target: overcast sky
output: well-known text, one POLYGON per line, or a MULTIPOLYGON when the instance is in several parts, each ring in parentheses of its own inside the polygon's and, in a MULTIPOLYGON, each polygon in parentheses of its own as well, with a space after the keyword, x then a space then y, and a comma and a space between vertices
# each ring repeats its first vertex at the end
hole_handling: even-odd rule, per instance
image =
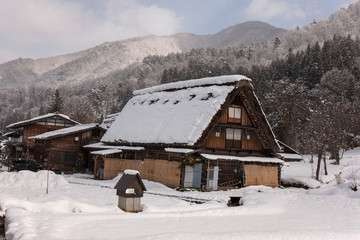
POLYGON ((75 52, 93 47, 107 41, 113 41, 151 34, 162 35, 169 35, 180 32, 186 32, 198 34, 211 34, 233 25, 247 21, 260 20, 285 29, 290 29, 310 23, 314 19, 327 19, 331 13, 357 0, 0 0, 0 63, 20 57, 25 58, 40 58, 75 52))

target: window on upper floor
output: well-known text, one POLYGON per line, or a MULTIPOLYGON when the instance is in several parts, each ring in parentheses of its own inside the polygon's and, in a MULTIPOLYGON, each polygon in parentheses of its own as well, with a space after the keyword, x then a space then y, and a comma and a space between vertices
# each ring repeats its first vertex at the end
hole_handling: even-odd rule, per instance
POLYGON ((226 128, 226 147, 231 148, 241 148, 241 131, 240 129, 226 128))

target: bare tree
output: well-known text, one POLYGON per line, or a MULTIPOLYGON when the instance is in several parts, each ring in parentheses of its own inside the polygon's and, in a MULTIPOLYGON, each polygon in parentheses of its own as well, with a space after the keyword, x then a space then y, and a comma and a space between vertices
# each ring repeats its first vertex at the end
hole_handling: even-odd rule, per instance
POLYGON ((95 111, 91 105, 90 101, 89 100, 86 96, 73 96, 73 97, 66 99, 65 103, 64 104, 64 113, 68 115, 72 119, 81 123, 92 123, 95 121, 96 117, 95 111))

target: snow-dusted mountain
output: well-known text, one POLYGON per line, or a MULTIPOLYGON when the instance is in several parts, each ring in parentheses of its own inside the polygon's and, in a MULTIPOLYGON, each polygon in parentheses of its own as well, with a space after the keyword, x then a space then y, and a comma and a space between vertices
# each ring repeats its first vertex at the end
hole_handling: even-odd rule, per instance
POLYGON ((59 86, 65 84, 78 84, 89 80, 103 77, 114 71, 122 69, 128 66, 132 63, 138 62, 148 55, 165 55, 175 52, 186 52, 193 48, 203 48, 212 47, 221 48, 238 45, 242 43, 262 42, 283 36, 286 32, 286 30, 272 26, 266 23, 257 21, 253 21, 240 24, 227 28, 215 34, 207 35, 198 35, 187 33, 181 33, 170 36, 158 36, 152 35, 113 42, 107 42, 93 48, 75 53, 35 60, 31 59, 19 59, 4 63, 0 65, 0 83, 2 87, 14 87, 22 85, 41 84, 47 86, 59 86))

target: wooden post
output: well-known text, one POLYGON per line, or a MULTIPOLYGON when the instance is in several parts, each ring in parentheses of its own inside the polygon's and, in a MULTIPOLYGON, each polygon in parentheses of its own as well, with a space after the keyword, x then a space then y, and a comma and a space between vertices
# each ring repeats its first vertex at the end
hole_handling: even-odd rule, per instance
POLYGON ((48 190, 49 180, 49 170, 47 170, 47 181, 46 194, 48 194, 48 190))

